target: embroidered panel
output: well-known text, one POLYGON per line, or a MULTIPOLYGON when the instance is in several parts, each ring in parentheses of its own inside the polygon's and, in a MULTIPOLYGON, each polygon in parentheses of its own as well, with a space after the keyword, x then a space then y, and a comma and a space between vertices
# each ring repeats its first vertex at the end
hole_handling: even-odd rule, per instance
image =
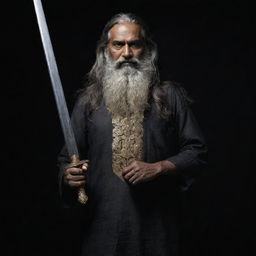
POLYGON ((112 163, 113 171, 119 178, 123 179, 121 173, 122 169, 129 165, 135 160, 142 160, 143 142, 143 114, 136 114, 138 115, 133 115, 129 117, 122 117, 118 116, 112 118, 113 131, 112 152, 112 163))

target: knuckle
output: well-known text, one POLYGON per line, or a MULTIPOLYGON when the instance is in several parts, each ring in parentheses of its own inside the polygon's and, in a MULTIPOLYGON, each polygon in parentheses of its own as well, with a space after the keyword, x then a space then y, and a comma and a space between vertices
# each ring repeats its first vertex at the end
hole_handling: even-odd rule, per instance
POLYGON ((65 169, 63 173, 65 174, 63 175, 67 175, 69 172, 69 168, 65 169))
POLYGON ((71 180, 72 178, 71 174, 67 174, 66 177, 67 180, 71 180))
POLYGON ((68 174, 72 173, 74 168, 69 168, 67 169, 66 170, 67 175, 68 174))

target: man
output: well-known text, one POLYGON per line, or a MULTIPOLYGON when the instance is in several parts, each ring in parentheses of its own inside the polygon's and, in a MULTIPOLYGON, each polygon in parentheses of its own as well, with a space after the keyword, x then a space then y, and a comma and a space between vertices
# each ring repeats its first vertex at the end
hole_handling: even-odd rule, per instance
POLYGON ((68 205, 76 201, 77 188, 84 186, 89 199, 85 207, 86 223, 82 244, 82 255, 91 256, 103 255, 108 256, 116 255, 157 256, 178 255, 179 209, 181 188, 188 186, 196 175, 206 163, 207 149, 205 143, 182 88, 169 82, 161 83, 156 65, 157 53, 156 45, 152 40, 145 25, 139 18, 132 14, 117 14, 106 24, 97 48, 96 62, 89 73, 85 88, 79 96, 72 114, 72 121, 81 159, 88 159, 90 163, 75 167, 66 167, 70 160, 64 147, 59 155, 60 175, 60 184, 63 198, 68 205))

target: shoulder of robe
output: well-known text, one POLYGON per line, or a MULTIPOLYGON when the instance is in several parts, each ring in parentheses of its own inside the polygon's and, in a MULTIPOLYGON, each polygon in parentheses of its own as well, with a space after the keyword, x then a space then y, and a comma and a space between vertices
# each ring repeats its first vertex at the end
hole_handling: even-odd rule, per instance
POLYGON ((71 109, 71 119, 79 119, 83 117, 85 117, 85 105, 84 98, 82 94, 79 94, 74 96, 74 100, 73 107, 71 109))
POLYGON ((74 100, 73 109, 80 109, 84 108, 85 104, 85 100, 84 99, 85 96, 82 94, 78 94, 74 96, 74 100))
POLYGON ((161 84, 161 86, 166 93, 168 98, 168 100, 171 104, 172 105, 180 104, 182 107, 186 107, 192 104, 193 103, 193 99, 189 96, 188 91, 180 84, 176 82, 172 81, 163 81, 161 84))

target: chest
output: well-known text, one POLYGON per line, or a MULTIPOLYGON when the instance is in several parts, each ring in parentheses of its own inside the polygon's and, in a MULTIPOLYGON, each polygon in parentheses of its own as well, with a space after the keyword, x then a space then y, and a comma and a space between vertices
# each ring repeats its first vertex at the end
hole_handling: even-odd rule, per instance
MULTIPOLYGON (((149 142, 149 141, 162 143, 166 142, 167 143, 175 137, 176 131, 174 123, 170 120, 166 120, 160 117, 155 108, 153 106, 144 116, 142 122, 144 142, 149 142)), ((98 110, 94 112, 91 118, 88 123, 88 139, 92 144, 96 140, 109 141, 109 143, 112 139, 113 133, 113 124, 112 119, 105 106, 101 106, 98 110)))

